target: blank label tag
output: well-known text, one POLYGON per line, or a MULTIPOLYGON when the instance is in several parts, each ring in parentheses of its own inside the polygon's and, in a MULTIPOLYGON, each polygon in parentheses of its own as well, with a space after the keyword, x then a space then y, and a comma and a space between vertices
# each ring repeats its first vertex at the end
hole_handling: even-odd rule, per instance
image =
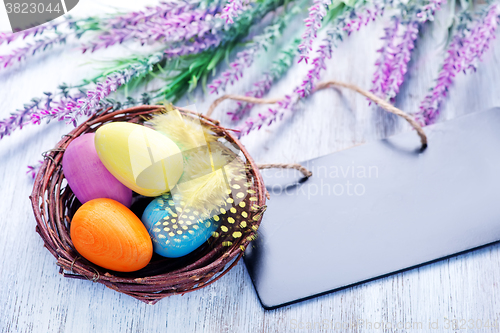
POLYGON ((301 163, 314 173, 307 181, 297 181, 301 176, 293 170, 265 170, 264 180, 271 197, 259 231, 259 237, 247 249, 245 261, 262 304, 266 308, 276 307, 413 267, 500 240, 500 108, 472 114, 424 128, 429 140, 429 147, 423 152, 419 151, 419 139, 414 131, 369 143, 301 163))

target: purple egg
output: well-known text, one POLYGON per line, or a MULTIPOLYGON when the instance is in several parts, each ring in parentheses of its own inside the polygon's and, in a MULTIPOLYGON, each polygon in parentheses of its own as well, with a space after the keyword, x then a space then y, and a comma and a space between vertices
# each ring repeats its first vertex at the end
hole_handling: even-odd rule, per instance
POLYGON ((130 208, 132 200, 132 190, 128 188, 116 179, 105 167, 98 156, 95 147, 94 141, 95 133, 89 133, 81 136, 72 141, 64 152, 62 164, 65 177, 70 187, 75 195, 82 204, 93 199, 100 198, 109 198, 117 201, 130 208))

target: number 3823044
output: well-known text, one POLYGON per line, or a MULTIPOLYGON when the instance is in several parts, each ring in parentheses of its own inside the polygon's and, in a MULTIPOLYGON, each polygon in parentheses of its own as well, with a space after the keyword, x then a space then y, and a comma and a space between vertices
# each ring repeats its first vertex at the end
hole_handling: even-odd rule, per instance
POLYGON ((46 12, 50 13, 54 12, 59 13, 63 10, 58 2, 53 7, 50 2, 47 6, 42 3, 14 3, 6 2, 5 5, 7 10, 7 14, 15 13, 16 14, 29 14, 42 13, 46 12))

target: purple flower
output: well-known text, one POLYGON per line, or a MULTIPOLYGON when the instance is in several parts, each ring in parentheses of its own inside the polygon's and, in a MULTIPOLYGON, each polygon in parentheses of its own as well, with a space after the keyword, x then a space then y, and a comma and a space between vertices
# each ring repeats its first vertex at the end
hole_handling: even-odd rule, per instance
MULTIPOLYGON (((301 40, 302 39, 295 39, 290 45, 289 47, 280 52, 278 59, 274 61, 268 72, 264 72, 262 79, 252 85, 252 89, 244 94, 247 96, 261 98, 270 90, 274 82, 283 76, 283 75, 290 67, 297 52, 297 47, 301 40)), ((238 102, 238 108, 235 110, 227 112, 232 121, 237 121, 254 107, 254 103, 238 102)))
POLYGON ((8 44, 13 41, 19 38, 24 39, 29 36, 35 36, 40 35, 49 30, 54 30, 60 25, 67 22, 66 21, 56 22, 51 21, 45 24, 39 25, 35 27, 24 30, 20 32, 8 33, 4 32, 0 32, 0 45, 4 43, 8 44))
POLYGON ((441 4, 445 3, 445 0, 431 0, 430 3, 417 9, 412 17, 409 21, 402 23, 398 16, 394 16, 389 27, 385 29, 385 36, 381 39, 385 40, 384 46, 378 50, 380 57, 375 63, 376 69, 372 81, 372 92, 382 98, 392 100, 396 97, 403 82, 408 68, 408 64, 411 58, 411 53, 415 46, 415 42, 418 37, 419 26, 429 20, 433 20, 435 11, 440 9, 441 4))
POLYGON ((4 55, 0 55, 0 68, 5 68, 19 62, 29 56, 45 50, 57 44, 61 44, 65 43, 68 36, 68 34, 59 34, 55 37, 51 38, 44 38, 36 41, 32 44, 28 44, 24 47, 19 48, 15 49, 12 53, 4 55))
POLYGON ((163 59, 163 53, 156 53, 149 57, 142 59, 122 70, 117 71, 109 75, 102 81, 98 83, 94 89, 86 91, 79 89, 75 92, 73 88, 64 86, 60 88, 61 91, 56 95, 49 93, 45 93, 44 99, 34 99, 31 104, 25 106, 25 108, 13 114, 8 118, 0 121, 0 139, 9 134, 14 130, 20 128, 27 124, 39 124, 44 120, 49 121, 54 118, 60 121, 64 120, 75 125, 79 116, 84 115, 89 116, 99 110, 107 97, 121 86, 129 82, 132 78, 139 77, 148 73, 154 65, 163 59))
POLYGON ((309 52, 312 51, 313 42, 317 36, 317 32, 321 27, 321 25, 323 18, 327 13, 326 8, 331 4, 331 0, 314 0, 314 4, 309 9, 309 16, 304 20, 306 28, 302 36, 302 43, 298 47, 300 55, 299 62, 303 60, 307 63, 309 59, 309 52))
POLYGON ((353 32, 359 31, 362 26, 366 26, 370 21, 374 21, 378 15, 383 13, 384 8, 382 4, 375 3, 373 9, 365 8, 364 11, 356 13, 355 11, 352 11, 350 15, 351 15, 350 19, 346 21, 343 30, 346 31, 348 36, 353 32))
POLYGON ((376 70, 373 76, 371 92, 383 98, 384 98, 389 89, 390 83, 388 78, 393 70, 394 59, 397 54, 396 49, 396 41, 397 33, 400 23, 399 19, 397 17, 393 17, 389 26, 390 27, 385 28, 385 35, 381 39, 385 41, 383 47, 376 51, 380 53, 380 56, 375 63, 376 67, 376 70))
POLYGON ((196 10, 178 15, 168 19, 164 18, 159 18, 147 24, 147 30, 138 30, 136 36, 142 43, 157 41, 166 42, 177 42, 190 39, 194 37, 202 37, 206 34, 222 26, 217 18, 213 17, 217 13, 216 9, 210 11, 204 10, 196 10))
POLYGON ((143 76, 150 72, 155 64, 159 63, 163 58, 163 53, 156 53, 149 57, 139 61, 122 70, 117 71, 107 76, 105 80, 97 84, 96 89, 88 91, 86 99, 80 99, 77 105, 70 104, 66 106, 68 111, 64 116, 71 115, 71 121, 75 122, 77 118, 81 115, 89 116, 98 110, 100 102, 121 86, 127 83, 134 78, 143 76))
POLYGON ((221 90, 225 90, 228 83, 232 84, 237 81, 243 76, 243 69, 251 66, 254 60, 254 55, 259 48, 259 44, 255 43, 251 45, 251 47, 237 53, 234 61, 229 64, 229 69, 223 72, 220 76, 221 78, 213 80, 213 82, 207 88, 211 89, 210 93, 217 93, 221 90))
POLYGON ((215 34, 209 34, 203 37, 194 38, 194 41, 177 43, 173 46, 169 48, 164 51, 167 57, 171 58, 173 57, 191 54, 196 54, 217 46, 221 43, 222 39, 219 33, 215 34))
POLYGON ((386 93, 388 98, 393 99, 399 93, 399 89, 404 80, 404 77, 408 69, 408 63, 410 62, 412 50, 414 49, 419 30, 417 22, 410 22, 403 26, 403 30, 402 39, 396 48, 397 52, 394 57, 394 61, 391 74, 388 79, 391 85, 386 93))
POLYGON ((467 70, 475 70, 475 62, 481 58, 485 51, 489 48, 489 44, 495 37, 496 30, 500 21, 500 5, 494 4, 488 8, 483 17, 476 21, 473 27, 469 29, 465 28, 459 29, 452 39, 446 51, 447 55, 444 61, 443 66, 439 73, 435 85, 421 103, 419 111, 415 114, 416 118, 422 125, 426 125, 434 123, 438 119, 440 106, 446 96, 455 76, 462 70, 465 74, 467 70))
POLYGON ((350 35, 353 31, 357 31, 362 26, 373 20, 383 12, 383 7, 376 4, 373 10, 364 7, 357 12, 353 11, 348 12, 337 19, 337 23, 334 28, 327 32, 327 37, 324 39, 325 43, 318 48, 317 52, 318 56, 312 61, 312 67, 303 81, 301 85, 295 88, 292 95, 287 95, 282 101, 278 102, 278 108, 269 108, 266 114, 259 114, 257 118, 248 119, 243 125, 237 128, 240 132, 240 136, 247 135, 251 130, 259 129, 264 125, 269 125, 278 119, 282 119, 285 113, 293 110, 301 99, 309 96, 313 90, 316 82, 320 77, 321 72, 326 68, 325 59, 330 59, 332 54, 332 49, 337 40, 342 40, 344 34, 350 35))
POLYGON ((43 161, 39 160, 37 164, 33 165, 31 165, 27 166, 28 169, 26 173, 27 174, 34 180, 35 179, 38 172, 43 163, 43 161))
MULTIPOLYGON (((253 89, 245 93, 245 96, 261 98, 269 91, 273 83, 274 79, 270 74, 266 73, 263 79, 253 84, 253 89)), ((248 103, 238 102, 238 109, 234 111, 230 111, 226 113, 231 117, 231 121, 236 121, 240 120, 243 115, 250 111, 254 104, 248 103)))
POLYGON ((29 116, 31 110, 26 108, 15 113, 12 113, 9 117, 1 121, 0 122, 0 139, 7 135, 10 135, 12 131, 18 128, 21 129, 25 123, 26 118, 29 116))
POLYGON ((441 9, 441 5, 442 5, 446 4, 446 0, 429 0, 429 3, 419 9, 416 15, 418 18, 419 23, 423 23, 428 21, 432 21, 434 20, 434 16, 436 11, 441 9))
POLYGON ((65 119, 66 108, 72 103, 76 105, 79 99, 86 97, 86 93, 80 89, 82 86, 74 87, 69 87, 63 84, 59 88, 58 92, 54 94, 50 93, 45 93, 45 96, 41 99, 32 99, 31 103, 25 105, 23 109, 11 114, 9 118, 0 121, 0 139, 9 134, 16 129, 22 129, 22 127, 28 124, 40 124, 43 119, 49 121, 54 118, 61 120, 65 119))
POLYGON ((218 10, 218 6, 205 10, 194 9, 189 11, 181 11, 186 8, 180 8, 175 11, 164 14, 163 13, 150 16, 146 19, 140 20, 124 27, 114 28, 104 31, 94 38, 96 41, 82 46, 83 53, 88 50, 94 51, 127 41, 134 39, 138 40, 143 44, 157 42, 159 41, 164 43, 171 42, 179 42, 188 40, 194 37, 202 37, 206 34, 222 25, 214 16, 218 10))
POLYGON ((70 119, 68 122, 72 122, 76 127, 76 119, 74 118, 68 117, 74 109, 80 105, 80 101, 86 97, 86 92, 80 90, 71 94, 66 94, 58 98, 47 93, 43 103, 37 103, 35 107, 31 108, 30 116, 31 124, 39 125, 43 120, 49 121, 52 119, 56 119, 59 121, 70 119))
POLYGON ((241 11, 243 11, 247 4, 248 4, 248 0, 228 0, 228 2, 224 8, 222 12, 221 18, 226 20, 226 23, 230 23, 230 24, 234 23, 234 19, 239 15, 241 11))
POLYGON ((234 61, 229 64, 229 69, 224 72, 207 87, 211 89, 210 93, 219 93, 219 90, 225 90, 228 84, 232 84, 243 76, 243 69, 251 67, 251 66, 258 51, 262 49, 267 50, 277 37, 281 36, 283 30, 300 9, 299 4, 297 4, 292 8, 290 9, 277 19, 275 23, 265 28, 262 34, 255 36, 249 46, 244 50, 238 53, 237 54, 234 61))
POLYGON ((400 24, 396 17, 394 29, 388 28, 386 31, 386 43, 382 49, 378 50, 381 54, 380 58, 374 63, 377 67, 372 82, 372 87, 371 91, 382 98, 393 100, 397 95, 404 80, 404 76, 408 69, 408 64, 411 58, 411 53, 415 46, 415 42, 418 36, 419 27, 417 21, 411 21, 406 23, 400 24), (398 28, 402 33, 397 36, 398 28))
POLYGON ((105 23, 106 27, 117 29, 124 28, 150 21, 155 18, 161 17, 166 18, 173 15, 178 15, 182 13, 187 12, 199 6, 200 1, 162 1, 157 6, 151 7, 146 7, 146 10, 142 11, 132 12, 107 19, 105 23))

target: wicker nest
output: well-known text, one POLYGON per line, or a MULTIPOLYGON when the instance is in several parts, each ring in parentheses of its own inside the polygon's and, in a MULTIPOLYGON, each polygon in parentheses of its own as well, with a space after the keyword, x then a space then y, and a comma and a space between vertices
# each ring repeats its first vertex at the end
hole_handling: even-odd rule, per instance
POLYGON ((238 147, 242 151, 241 158, 246 166, 247 179, 254 194, 251 202, 247 205, 248 227, 242 230, 243 236, 226 243, 222 237, 211 238, 198 249, 184 257, 178 258, 165 258, 155 254, 149 264, 142 270, 129 273, 116 272, 105 269, 90 262, 79 255, 72 243, 69 230, 72 217, 81 204, 76 198, 65 180, 61 164, 65 148, 78 136, 95 131, 104 124, 116 121, 141 123, 151 115, 163 111, 163 106, 141 106, 112 112, 109 110, 93 116, 68 134, 63 136, 61 141, 54 148, 44 154, 45 160, 37 175, 32 193, 30 197, 37 224, 36 230, 44 241, 44 245, 57 260, 60 274, 69 278, 86 279, 103 284, 111 289, 124 293, 152 305, 164 297, 176 294, 181 294, 199 289, 214 282, 234 267, 242 256, 247 245, 254 238, 265 208, 265 190, 262 178, 257 167, 245 148, 229 129, 219 126, 219 122, 184 109, 176 108, 185 116, 198 118, 205 125, 210 127, 220 137, 219 141, 225 141, 238 147))

